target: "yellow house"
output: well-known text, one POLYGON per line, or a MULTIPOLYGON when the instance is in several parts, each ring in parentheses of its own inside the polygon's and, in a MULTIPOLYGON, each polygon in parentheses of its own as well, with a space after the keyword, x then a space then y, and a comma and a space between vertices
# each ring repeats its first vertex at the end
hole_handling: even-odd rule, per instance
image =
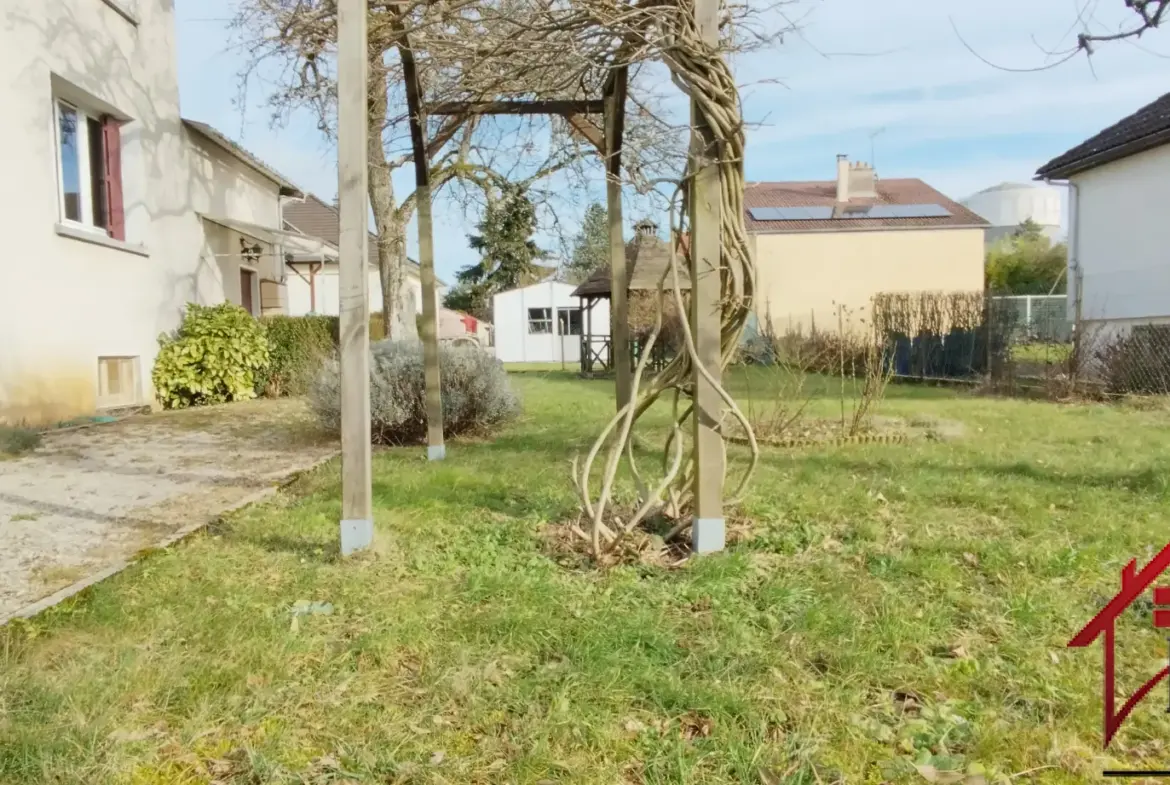
POLYGON ((981 291, 984 287, 984 246, 985 220, 917 178, 879 180, 871 166, 838 156, 835 181, 748 183, 745 193, 746 220, 757 270, 756 311, 762 325, 770 321, 775 332, 821 330, 836 331, 841 321, 853 328, 868 320, 871 297, 881 292, 946 291, 981 291))

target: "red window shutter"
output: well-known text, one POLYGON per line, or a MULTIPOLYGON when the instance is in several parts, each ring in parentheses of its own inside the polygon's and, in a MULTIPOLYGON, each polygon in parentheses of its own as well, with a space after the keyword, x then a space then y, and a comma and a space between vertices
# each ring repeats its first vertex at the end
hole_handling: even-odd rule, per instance
POLYGON ((123 241, 126 239, 122 178, 120 123, 116 118, 106 116, 103 120, 103 137, 105 153, 105 167, 104 178, 107 195, 108 223, 108 233, 111 238, 123 241))

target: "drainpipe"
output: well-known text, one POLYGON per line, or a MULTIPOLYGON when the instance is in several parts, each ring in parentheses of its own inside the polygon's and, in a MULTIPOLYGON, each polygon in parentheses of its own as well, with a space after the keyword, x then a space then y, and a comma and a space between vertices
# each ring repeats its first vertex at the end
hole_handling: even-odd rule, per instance
POLYGON ((1079 210, 1080 194, 1078 185, 1070 180, 1050 180, 1046 178, 1044 182, 1049 185, 1062 185, 1067 188, 1069 195, 1069 228, 1067 241, 1068 249, 1068 289, 1071 301, 1075 303, 1080 300, 1082 294, 1079 290, 1080 276, 1080 265, 1079 258, 1080 244, 1079 240, 1080 230, 1079 210))

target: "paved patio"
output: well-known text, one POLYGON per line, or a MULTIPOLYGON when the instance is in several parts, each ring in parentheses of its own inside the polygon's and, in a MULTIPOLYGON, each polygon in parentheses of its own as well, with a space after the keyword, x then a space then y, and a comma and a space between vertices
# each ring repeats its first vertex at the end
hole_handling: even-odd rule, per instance
POLYGON ((267 496, 292 477, 337 453, 336 440, 316 428, 302 400, 265 400, 177 412, 137 416, 115 423, 46 435, 37 451, 16 460, 0 461, 0 624, 15 616, 30 615, 125 567, 140 551, 168 544, 230 510, 267 496))

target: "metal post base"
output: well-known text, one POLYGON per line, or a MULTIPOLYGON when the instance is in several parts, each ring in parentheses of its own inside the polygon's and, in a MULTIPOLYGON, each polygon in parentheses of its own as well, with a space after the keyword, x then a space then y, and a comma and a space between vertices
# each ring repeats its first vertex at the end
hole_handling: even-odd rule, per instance
POLYGON ((359 551, 365 550, 371 546, 373 539, 373 522, 369 520, 341 520, 340 525, 341 549, 342 556, 349 556, 359 551))
POLYGON ((722 551, 725 547, 726 541, 725 518, 699 518, 694 521, 692 527, 692 546, 693 552, 701 554, 722 551))
POLYGON ((439 461, 445 459, 445 445, 439 445, 437 446, 428 446, 427 456, 429 461, 439 461))

